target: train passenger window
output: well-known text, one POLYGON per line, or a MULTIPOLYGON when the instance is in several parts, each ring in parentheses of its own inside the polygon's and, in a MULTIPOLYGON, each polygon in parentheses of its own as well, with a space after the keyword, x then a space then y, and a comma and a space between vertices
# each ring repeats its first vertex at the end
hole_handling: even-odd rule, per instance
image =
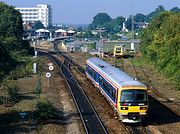
POLYGON ((96 73, 96 77, 95 77, 97 82, 99 83, 99 76, 97 72, 96 73))
POLYGON ((93 71, 90 67, 89 69, 89 73, 92 77, 93 73, 93 71))
POLYGON ((87 64, 86 69, 86 70, 89 74, 90 71, 90 68, 87 64))
POLYGON ((103 77, 99 76, 99 82, 102 83, 102 78, 103 77))
POLYGON ((96 73, 93 69, 93 77, 96 81, 96 73))
POLYGON ((115 101, 116 91, 114 88, 112 91, 112 97, 115 101))
POLYGON ((103 83, 103 87, 104 89, 109 95, 112 99, 114 102, 115 100, 116 94, 116 90, 108 83, 104 80, 103 83))
POLYGON ((110 94, 110 89, 106 82, 103 82, 103 86, 106 91, 110 94))

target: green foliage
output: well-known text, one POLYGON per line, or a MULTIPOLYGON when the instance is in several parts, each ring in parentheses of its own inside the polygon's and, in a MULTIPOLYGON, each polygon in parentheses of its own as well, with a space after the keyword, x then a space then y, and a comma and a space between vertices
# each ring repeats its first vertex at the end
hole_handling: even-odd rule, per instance
POLYGON ((17 86, 13 85, 12 86, 8 88, 8 94, 10 98, 10 102, 17 102, 19 95, 18 91, 19 93, 19 88, 17 86))
POLYGON ((32 64, 26 64, 28 65, 24 65, 19 67, 19 66, 13 71, 11 73, 10 77, 13 79, 24 78, 22 77, 28 76, 32 74, 32 64))
POLYGON ((115 33, 119 32, 122 28, 123 27, 123 23, 125 20, 125 18, 121 16, 118 17, 114 19, 111 18, 108 14, 104 13, 98 13, 93 19, 92 25, 91 23, 89 26, 89 28, 90 30, 100 28, 105 28, 106 31, 111 33, 115 33))
POLYGON ((18 11, 14 9, 14 7, 6 5, 5 3, 1 2, 0 3, 0 36, 5 37, 14 37, 19 40, 23 39, 22 38, 23 32, 22 20, 20 12, 18 12, 18 11))
POLYGON ((94 42, 90 43, 87 44, 87 45, 90 50, 95 50, 96 48, 96 43, 94 42))
POLYGON ((180 82, 179 75, 178 76, 180 69, 180 21, 180 15, 179 13, 165 12, 158 16, 153 20, 151 22, 148 28, 144 30, 143 31, 141 35, 142 43, 141 49, 143 54, 159 71, 163 72, 166 76, 175 81, 178 83, 180 82))
POLYGON ((146 16, 144 14, 138 13, 134 16, 134 21, 137 22, 145 22, 146 20, 146 16))
POLYGON ((147 15, 147 21, 149 22, 159 15, 166 10, 165 9, 161 4, 160 6, 159 6, 155 9, 156 10, 152 12, 147 15))
POLYGON ((176 13, 180 12, 180 9, 177 7, 172 8, 170 11, 176 13))
POLYGON ((111 22, 112 19, 111 18, 108 14, 104 13, 98 13, 93 19, 92 25, 93 24, 95 28, 96 28, 100 27, 98 28, 102 27, 101 28, 105 26, 103 25, 105 25, 110 22, 111 22))
POLYGON ((36 110, 35 114, 38 120, 40 121, 50 119, 52 117, 53 117, 54 108, 52 104, 48 101, 44 101, 40 100, 40 102, 39 100, 36 106, 36 110))
POLYGON ((8 102, 11 102, 16 103, 18 100, 19 95, 18 91, 19 93, 19 88, 17 87, 13 81, 9 80, 8 80, 4 82, 3 86, 6 91, 7 91, 8 95, 8 102))
POLYGON ((119 38, 120 37, 116 34, 111 34, 109 37, 110 40, 118 40, 119 38))
POLYGON ((112 29, 115 33, 120 31, 121 29, 122 31, 123 25, 124 20, 125 22, 125 18, 121 16, 119 17, 118 17, 114 19, 113 18, 111 23, 112 29))
MULTIPOLYGON (((29 53, 33 52, 32 51, 29 47, 29 42, 25 41, 22 40, 23 31, 21 14, 11 6, 9 6, 2 2, 0 2, 0 53, 1 51, 0 56, 0 82, 4 76, 17 67, 19 63, 19 59, 21 59, 21 58, 29 53)), ((22 66, 22 61, 21 64, 22 66)))
POLYGON ((37 20, 33 26, 34 29, 44 29, 45 28, 41 21, 38 20, 38 22, 37 20))

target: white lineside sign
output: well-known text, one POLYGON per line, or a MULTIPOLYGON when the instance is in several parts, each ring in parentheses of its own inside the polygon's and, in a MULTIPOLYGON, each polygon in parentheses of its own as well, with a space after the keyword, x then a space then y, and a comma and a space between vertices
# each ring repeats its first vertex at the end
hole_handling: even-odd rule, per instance
POLYGON ((37 64, 35 63, 33 63, 33 71, 34 75, 37 71, 36 72, 37 66, 37 64))
POLYGON ((131 42, 131 51, 135 51, 134 44, 134 42, 131 42))
POLYGON ((47 72, 46 75, 47 78, 50 78, 51 77, 51 73, 47 72))
POLYGON ((49 67, 50 72, 51 71, 55 68, 51 65, 49 67))

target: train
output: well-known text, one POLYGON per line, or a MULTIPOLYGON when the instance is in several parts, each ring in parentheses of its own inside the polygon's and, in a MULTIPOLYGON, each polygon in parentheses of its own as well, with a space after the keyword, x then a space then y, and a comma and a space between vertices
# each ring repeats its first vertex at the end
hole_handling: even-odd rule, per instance
POLYGON ((88 79, 90 79, 93 84, 97 89, 106 99, 112 107, 114 111, 116 117, 123 122, 128 123, 139 123, 146 119, 148 112, 148 98, 147 87, 142 83, 137 80, 137 79, 133 78, 126 73, 119 69, 111 65, 99 58, 96 57, 94 58, 87 59, 85 72, 88 79))
POLYGON ((115 45, 113 51, 113 56, 116 57, 123 57, 125 53, 125 49, 124 45, 115 45))

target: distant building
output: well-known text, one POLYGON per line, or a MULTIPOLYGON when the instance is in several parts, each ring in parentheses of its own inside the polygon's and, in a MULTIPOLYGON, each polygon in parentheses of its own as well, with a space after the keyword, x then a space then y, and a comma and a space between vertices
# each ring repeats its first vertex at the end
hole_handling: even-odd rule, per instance
POLYGON ((135 23, 137 26, 137 28, 146 28, 148 25, 148 23, 144 22, 137 22, 135 23))
POLYGON ((126 27, 125 22, 127 21, 127 17, 124 23, 123 21, 123 26, 122 31, 124 32, 128 32, 129 31, 126 27))
POLYGON ((47 27, 50 25, 52 25, 52 10, 51 5, 41 4, 37 4, 37 6, 35 7, 18 7, 14 8, 17 9, 22 15, 23 23, 25 24, 29 23, 32 24, 39 20, 40 21, 41 21, 44 26, 47 27))

